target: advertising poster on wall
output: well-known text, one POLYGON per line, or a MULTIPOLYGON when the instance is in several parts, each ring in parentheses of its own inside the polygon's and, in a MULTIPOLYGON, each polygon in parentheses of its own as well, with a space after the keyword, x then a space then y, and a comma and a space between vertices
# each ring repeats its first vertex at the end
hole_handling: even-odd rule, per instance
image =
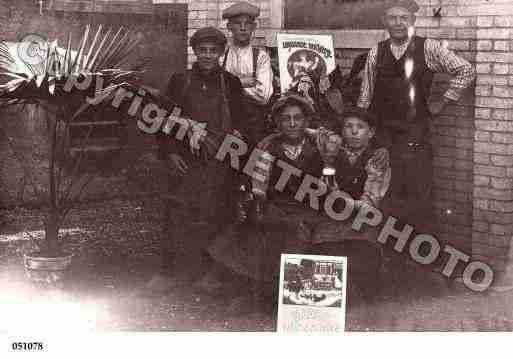
POLYGON ((284 34, 277 34, 277 41, 279 64, 280 82, 282 93, 286 92, 298 84, 303 76, 308 75, 312 78, 318 78, 323 74, 328 74, 334 70, 336 66, 333 39, 332 35, 306 35, 284 34))

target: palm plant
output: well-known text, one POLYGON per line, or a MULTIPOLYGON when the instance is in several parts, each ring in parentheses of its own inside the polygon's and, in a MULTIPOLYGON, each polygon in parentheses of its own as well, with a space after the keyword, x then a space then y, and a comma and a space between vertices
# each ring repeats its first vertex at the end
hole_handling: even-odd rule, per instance
MULTIPOLYGON (((0 65, 2 78, 7 80, 0 83, 0 107, 30 104, 43 107, 49 131, 49 164, 47 172, 48 186, 44 192, 38 191, 36 186, 32 183, 36 195, 45 200, 48 210, 45 221, 45 238, 38 243, 40 254, 50 257, 60 255, 59 230, 66 216, 95 175, 82 171, 81 164, 84 158, 84 150, 80 151, 70 170, 65 169, 59 155, 64 153, 66 141, 67 127, 87 106, 86 98, 95 96, 95 82, 100 80, 109 87, 123 83, 131 83, 138 71, 138 66, 129 70, 123 70, 119 67, 126 64, 130 54, 136 49, 140 39, 128 30, 120 27, 116 32, 111 29, 105 31, 100 24, 93 37, 91 26, 87 25, 80 39, 78 49, 72 50, 72 34, 68 35, 66 47, 61 49, 56 40, 51 42, 44 41, 38 45, 45 53, 40 56, 41 61, 35 64, 22 61, 15 50, 19 44, 10 45, 4 42, 0 43, 0 65), (84 81, 91 78, 91 85, 84 89, 69 84, 84 81)), ((31 180, 33 171, 22 158, 18 156, 26 177, 31 180)), ((100 109, 109 105, 104 102, 95 106, 100 109)))

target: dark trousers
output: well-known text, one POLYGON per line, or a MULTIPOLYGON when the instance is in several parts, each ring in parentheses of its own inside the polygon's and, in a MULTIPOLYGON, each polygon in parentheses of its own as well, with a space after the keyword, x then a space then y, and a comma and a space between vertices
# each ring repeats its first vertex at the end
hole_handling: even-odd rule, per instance
POLYGON ((252 99, 245 98, 243 102, 244 108, 245 118, 240 120, 247 136, 250 147, 253 147, 268 134, 267 123, 267 115, 268 107, 263 105, 258 104, 251 100, 252 99))
POLYGON ((190 171, 185 175, 174 174, 170 179, 168 193, 164 194, 163 199, 164 204, 161 248, 162 270, 167 271, 185 270, 200 275, 197 271, 201 270, 206 249, 217 233, 227 225, 233 215, 232 187, 233 175, 231 171, 220 163, 214 160, 207 162, 196 159, 187 161, 190 171), (177 265, 185 268, 176 268, 177 265))
POLYGON ((423 224, 424 221, 429 221, 433 214, 433 150, 429 139, 429 135, 426 131, 424 136, 418 136, 414 139, 402 132, 384 129, 386 130, 380 130, 380 142, 389 149, 392 173, 391 186, 388 194, 389 202, 393 203, 394 208, 390 214, 413 225, 423 224))

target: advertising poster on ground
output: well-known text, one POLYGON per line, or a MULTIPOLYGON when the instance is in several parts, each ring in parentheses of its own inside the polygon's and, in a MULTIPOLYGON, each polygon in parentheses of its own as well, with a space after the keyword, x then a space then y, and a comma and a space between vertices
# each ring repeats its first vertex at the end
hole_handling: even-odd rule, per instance
POLYGON ((345 327, 347 275, 347 258, 343 257, 291 254, 282 254, 281 259, 277 330, 282 333, 305 332, 345 332, 345 327))

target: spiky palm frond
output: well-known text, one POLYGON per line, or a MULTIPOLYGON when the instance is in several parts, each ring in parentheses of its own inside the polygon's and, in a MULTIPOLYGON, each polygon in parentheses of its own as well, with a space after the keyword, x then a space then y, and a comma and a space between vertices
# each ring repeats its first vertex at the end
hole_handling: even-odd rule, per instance
POLYGON ((82 106, 87 96, 94 96, 95 84, 98 78, 102 78, 104 86, 109 86, 126 81, 138 71, 121 70, 118 65, 125 63, 130 54, 134 51, 141 40, 125 28, 119 28, 114 34, 111 28, 105 31, 100 24, 95 32, 91 30, 91 26, 87 25, 80 39, 78 49, 74 51, 71 46, 72 40, 72 35, 68 34, 66 48, 59 47, 57 40, 39 44, 39 48, 43 50, 39 55, 41 60, 35 63, 31 61, 23 61, 18 54, 19 43, 12 43, 0 42, 0 74, 2 78, 0 82, 0 98, 16 101, 27 102, 46 103, 59 106, 66 105, 72 114, 82 106), (91 78, 89 89, 83 89, 78 86, 70 86, 70 81, 82 81, 87 77, 91 78))

